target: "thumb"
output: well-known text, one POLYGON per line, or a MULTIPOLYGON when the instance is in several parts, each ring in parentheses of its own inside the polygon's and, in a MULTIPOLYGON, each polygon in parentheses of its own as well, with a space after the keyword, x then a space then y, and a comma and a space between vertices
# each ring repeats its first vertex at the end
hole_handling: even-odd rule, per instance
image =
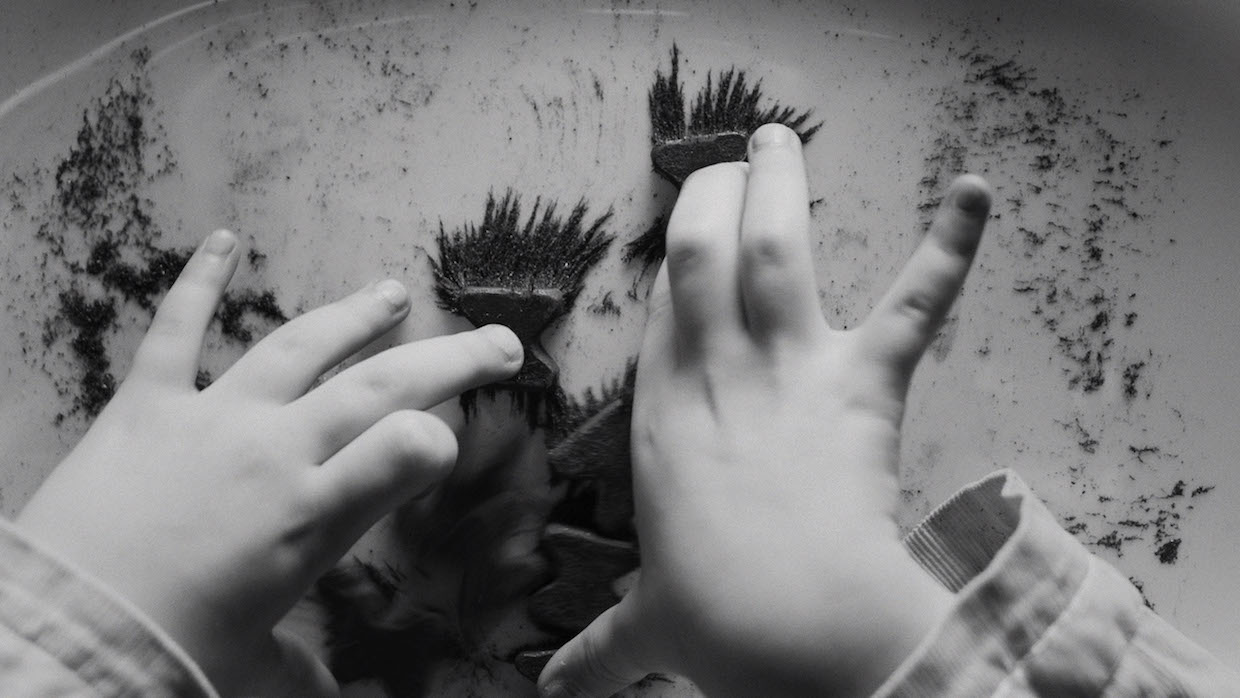
POLYGON ((547 698, 607 697, 644 678, 651 669, 650 651, 637 628, 633 616, 632 591, 621 602, 601 614, 584 630, 557 651, 540 675, 538 683, 540 697, 547 698))

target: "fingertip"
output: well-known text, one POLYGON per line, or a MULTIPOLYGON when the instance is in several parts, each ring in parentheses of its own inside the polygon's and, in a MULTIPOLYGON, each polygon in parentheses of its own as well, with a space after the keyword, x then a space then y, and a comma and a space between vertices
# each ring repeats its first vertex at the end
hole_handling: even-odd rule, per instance
POLYGON ((586 690, 578 686, 564 675, 568 673, 561 667, 566 664, 565 659, 558 659, 564 652, 557 652, 544 668, 537 681, 537 690, 540 698, 576 698, 590 695, 586 690), (557 661, 562 666, 557 666, 557 661))
POLYGON ((791 128, 779 123, 773 122, 762 125, 754 131, 749 140, 749 151, 751 155, 755 153, 776 148, 792 148, 799 149, 801 143, 800 138, 791 128))
POLYGON ((379 299, 384 302, 392 315, 399 315, 408 311, 410 302, 410 295, 406 287, 400 282, 394 279, 385 279, 371 286, 369 290, 379 299))
MULTIPOLYGON (((595 695, 568 682, 560 679, 556 679, 544 684, 541 680, 537 687, 539 698, 588 698, 595 695)), ((600 696, 610 694, 596 694, 600 696)))
POLYGON ((191 385, 198 370, 203 338, 238 264, 238 238, 230 231, 220 228, 204 238, 186 262, 159 305, 135 357, 130 377, 172 381, 191 385))
POLYGON ((958 177, 950 184, 931 228, 930 237, 950 253, 969 259, 975 254, 988 220, 993 195, 990 185, 980 175, 966 174, 958 177))
POLYGON ((988 182, 980 176, 975 174, 966 174, 958 177, 954 180, 949 189, 950 200, 956 208, 975 218, 983 218, 988 216, 993 197, 992 190, 988 182))
POLYGON ((217 229, 210 234, 204 241, 201 247, 202 251, 210 255, 223 258, 231 254, 237 246, 237 237, 230 231, 226 229, 217 229))
POLYGON ((184 280, 190 284, 202 284, 213 289, 221 296, 238 268, 240 243, 236 234, 227 229, 220 228, 215 230, 202 240, 196 252, 190 257, 178 278, 178 282, 184 280))
POLYGON ((477 329, 476 332, 497 349, 506 366, 519 369, 524 360, 524 345, 512 329, 502 324, 490 324, 477 329))

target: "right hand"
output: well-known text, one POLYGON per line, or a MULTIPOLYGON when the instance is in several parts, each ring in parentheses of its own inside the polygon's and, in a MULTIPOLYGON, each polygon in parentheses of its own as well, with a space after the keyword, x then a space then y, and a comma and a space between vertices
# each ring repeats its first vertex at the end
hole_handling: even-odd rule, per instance
POLYGON ((396 281, 383 282, 288 322, 260 341, 204 391, 194 383, 208 326, 243 253, 233 234, 219 230, 199 247, 163 300, 125 381, 78 445, 33 496, 16 521, 20 529, 120 593, 169 633, 198 663, 223 694, 270 695, 278 681, 289 678, 315 684, 315 690, 335 694, 334 680, 298 641, 272 627, 375 521, 406 501, 435 487, 454 468, 458 444, 451 428, 427 409, 466 390, 512 376, 522 364, 522 344, 509 329, 498 326, 402 344, 360 361, 320 383, 320 375, 400 324, 409 312, 409 292, 396 281))

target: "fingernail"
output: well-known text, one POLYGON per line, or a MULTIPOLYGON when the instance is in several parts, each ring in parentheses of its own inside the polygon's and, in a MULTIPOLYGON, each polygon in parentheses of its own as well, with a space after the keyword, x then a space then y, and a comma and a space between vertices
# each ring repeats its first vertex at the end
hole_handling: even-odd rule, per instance
POLYGON ((203 245, 203 250, 207 253, 223 257, 229 255, 236 245, 236 238, 228 230, 216 230, 207 238, 203 245))
POLYGON ((540 698, 570 698, 571 695, 563 682, 555 681, 539 689, 540 698))
POLYGON ((376 284, 373 289, 374 294, 379 298, 388 304, 392 312, 398 312, 404 309, 408 305, 409 299, 409 295, 407 289, 400 282, 391 279, 387 279, 376 284))
POLYGON ((771 123, 759 127, 752 135, 751 142, 754 151, 766 148, 787 146, 791 141, 791 137, 795 134, 789 128, 781 124, 771 123))
POLYGON ((493 324, 481 328, 491 342, 500 348, 508 362, 513 363, 524 360, 524 351, 521 341, 511 329, 503 325, 493 324))

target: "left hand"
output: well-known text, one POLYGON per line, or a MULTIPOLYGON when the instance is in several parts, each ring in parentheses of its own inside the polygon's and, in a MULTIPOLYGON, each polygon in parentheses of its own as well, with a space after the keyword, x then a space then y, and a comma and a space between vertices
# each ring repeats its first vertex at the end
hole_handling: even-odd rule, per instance
MULTIPOLYGON (((397 325, 409 311, 408 292, 396 281, 384 281, 285 324, 260 342, 204 391, 194 387, 203 338, 241 254, 234 235, 218 230, 197 250, 162 304, 137 352, 130 374, 83 439, 34 496, 16 522, 27 534, 92 574, 146 613, 190 653, 222 693, 253 692, 271 672, 299 664, 304 674, 308 656, 287 639, 276 639, 271 629, 313 583, 384 513, 434 487, 453 467, 457 452, 456 436, 442 420, 423 411, 466 390, 510 376, 523 364, 521 344, 508 328, 493 326, 398 346, 378 354, 313 387, 323 373, 397 325)), ((310 673, 322 689, 336 690, 323 666, 315 660, 310 673)))
POLYGON ((641 548, 641 575, 626 596, 558 652, 539 677, 543 696, 608 696, 653 671, 685 675, 710 696, 870 695, 950 610, 954 598, 902 546, 898 526, 900 433, 906 397, 915 366, 959 293, 982 235, 992 196, 988 184, 974 175, 953 182, 925 239, 879 304, 859 326, 846 331, 829 327, 821 312, 811 247, 807 175, 799 138, 787 127, 771 124, 760 127, 750 140, 749 163, 725 163, 698 170, 685 180, 668 223, 666 259, 652 288, 645 334, 637 369, 631 435, 636 522, 641 548))

